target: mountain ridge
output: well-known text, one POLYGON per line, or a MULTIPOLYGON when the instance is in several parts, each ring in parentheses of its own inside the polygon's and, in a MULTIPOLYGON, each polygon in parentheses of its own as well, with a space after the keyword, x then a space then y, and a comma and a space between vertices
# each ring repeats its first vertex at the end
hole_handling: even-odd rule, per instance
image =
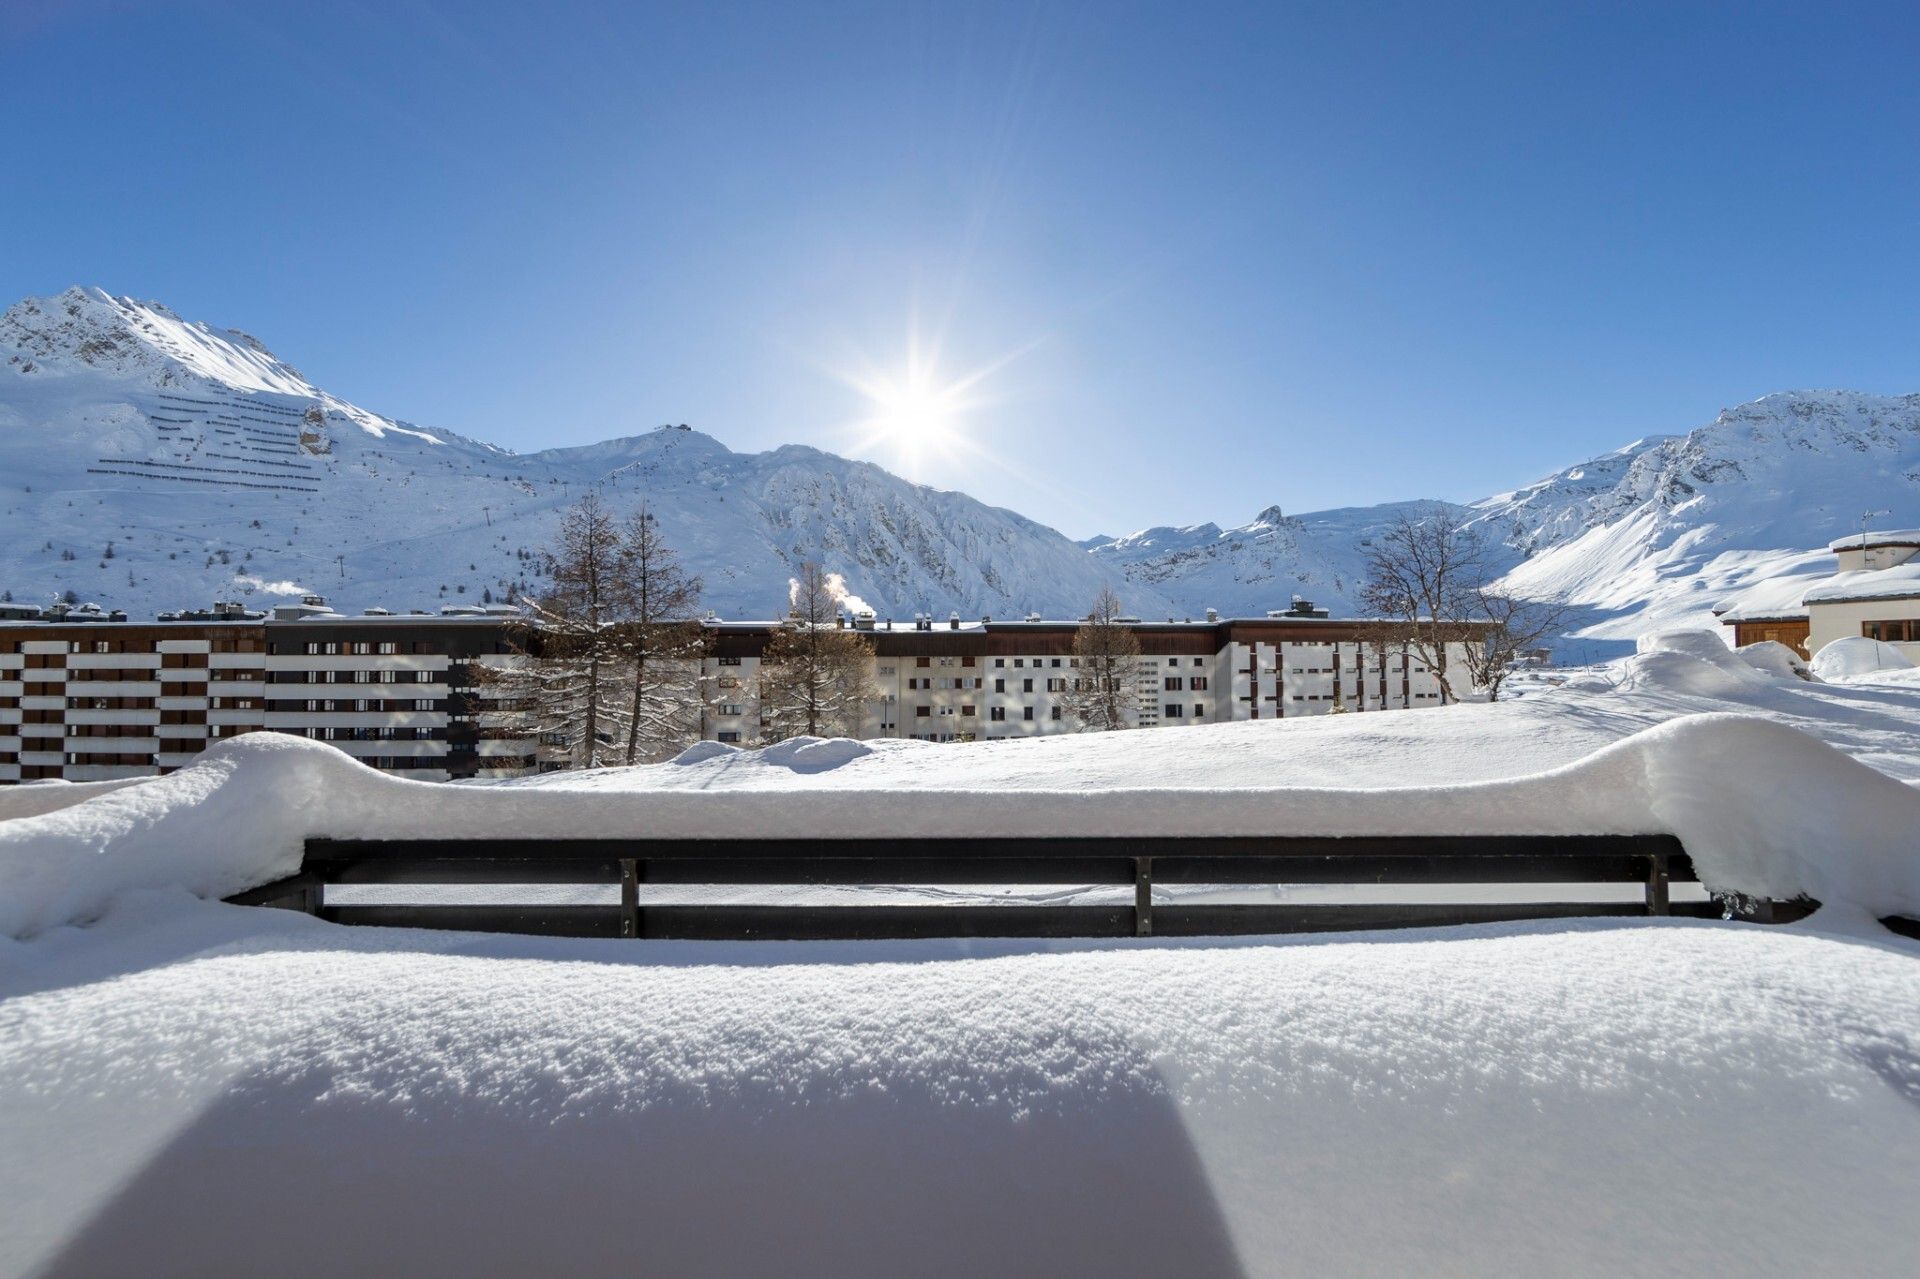
POLYGON ((735 453, 713 437, 677 427, 524 454, 372 412, 312 384, 256 338, 185 320, 163 306, 76 287, 52 298, 23 300, 0 317, 0 472, 25 481, 0 497, 0 520, 35 532, 0 547, 0 582, 16 599, 42 602, 66 590, 138 614, 228 597, 314 590, 349 608, 476 603, 524 591, 537 577, 537 549, 550 541, 561 510, 594 487, 622 510, 650 503, 693 570, 706 575, 709 604, 728 616, 773 616, 784 608, 787 582, 801 559, 818 559, 857 594, 889 612, 1023 613, 1033 598, 1090 603, 1110 573, 1059 533, 1021 514, 899 479, 878 467, 796 444, 758 454, 735 453))
POLYGON ((1691 432, 1652 435, 1471 504, 1412 501, 1293 513, 1271 503, 1243 524, 1146 525, 1129 534, 1073 541, 1039 521, 800 443, 746 455, 703 433, 676 426, 525 454, 373 412, 313 384, 254 335, 186 320, 164 307, 77 286, 51 298, 23 300, 0 315, 0 473, 20 477, 19 489, 0 488, 0 586, 33 603, 65 591, 140 615, 220 597, 315 591, 348 608, 472 603, 528 589, 561 509, 595 487, 622 509, 650 503, 725 616, 774 615, 799 560, 818 559, 884 615, 1078 613, 1109 582, 1139 616, 1258 615, 1302 595, 1338 611, 1351 610, 1370 540, 1401 514, 1442 505, 1486 532, 1512 589, 1570 597, 1586 609, 1575 639, 1615 648, 1652 626, 1711 622, 1711 607, 1765 580, 1831 571, 1824 545, 1872 509, 1920 525, 1920 398, 1833 390, 1779 392, 1730 408, 1691 432))

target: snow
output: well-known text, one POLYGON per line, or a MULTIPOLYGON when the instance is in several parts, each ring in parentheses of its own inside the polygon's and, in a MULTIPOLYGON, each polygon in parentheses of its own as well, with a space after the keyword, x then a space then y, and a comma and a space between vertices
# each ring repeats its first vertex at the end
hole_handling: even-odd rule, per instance
MULTIPOLYGON (((1119 582, 1128 611, 1143 617, 1260 616, 1300 594, 1338 613, 1352 613, 1370 539, 1420 501, 1312 512, 1268 507, 1240 526, 1157 527, 1080 545, 1027 518, 806 447, 740 455, 700 432, 673 428, 525 456, 374 413, 314 385, 247 335, 182 319, 161 305, 80 289, 15 305, 0 322, 0 584, 24 602, 69 590, 137 616, 224 598, 324 592, 349 611, 377 605, 402 609, 500 596, 537 570, 526 555, 549 541, 560 511, 596 485, 622 510, 647 500, 719 612, 735 618, 777 612, 797 561, 814 558, 884 618, 929 613, 1080 616, 1103 583, 1119 582), (308 409, 321 413, 323 453, 279 447, 308 409)), ((1920 473, 1920 398, 1804 390, 1761 398, 1686 434, 1655 436, 1455 511, 1486 532, 1511 590, 1569 598, 1584 611, 1561 655, 1574 662, 1622 655, 1647 630, 1710 624, 1710 610, 1755 589, 1792 600, 1833 573, 1829 542, 1844 544, 1862 509, 1913 512, 1912 476, 1920 473)))
POLYGON ((1834 552, 1867 547, 1920 545, 1920 529, 1896 529, 1883 531, 1875 530, 1865 534, 1856 533, 1836 538, 1828 544, 1828 550, 1834 552))
POLYGON ((918 742, 796 738, 761 750, 704 751, 663 765, 547 775, 457 789, 378 774, 321 742, 257 733, 219 743, 188 768, 0 825, 0 933, 21 937, 97 916, 120 891, 173 885, 217 897, 294 872, 304 839, 490 836, 624 838, 639 828, 663 838, 1091 835, 1386 834, 1674 833, 1684 841, 1704 882, 1718 891, 1782 899, 1808 894, 1838 911, 1920 915, 1920 865, 1907 836, 1920 825, 1920 790, 1904 782, 1920 772, 1920 687, 1825 688, 1757 669, 1708 632, 1650 636, 1634 659, 1548 692, 1501 704, 937 747, 918 742))
POLYGON ((1764 641, 1742 647, 1736 650, 1738 656, 1760 672, 1777 677, 1807 679, 1812 677, 1811 667, 1797 652, 1788 646, 1775 641, 1764 641))
MULTIPOLYGON (((1831 576, 1836 565, 1828 544, 1844 548, 1863 508, 1915 512, 1913 477, 1920 474, 1920 396, 1880 396, 1844 391, 1797 391, 1772 395, 1724 411, 1714 421, 1685 434, 1655 436, 1562 470, 1528 486, 1449 510, 1473 522, 1493 545, 1506 588, 1522 594, 1563 598, 1583 609, 1570 637, 1556 645, 1564 660, 1584 662, 1620 655, 1648 630, 1710 625, 1713 610, 1755 595, 1762 616, 1804 616, 1799 593, 1831 576)), ((1366 540, 1413 502, 1286 516, 1270 509, 1242 527, 1157 528, 1092 546, 1094 553, 1124 568, 1130 582, 1159 591, 1187 609, 1213 604, 1228 613, 1261 611, 1295 590, 1338 612, 1351 611, 1364 571, 1366 540)))
POLYGON ((1920 907, 1920 682, 1899 671, 1817 683, 1709 634, 1678 632, 1604 668, 1530 678, 1502 703, 970 745, 799 739, 757 751, 703 745, 666 764, 451 788, 381 776, 319 742, 248 734, 162 779, 0 791, 0 922, 0 1270, 9 1273, 545 1273, 642 1269, 666 1274, 1380 1274, 1893 1273, 1907 1266, 1920 1176, 1920 949, 1865 916, 1920 907), (1559 921, 1330 937, 1085 942, 679 943, 357 929, 200 899, 290 871, 305 834, 1062 832, 1267 831, 1675 830, 1716 885, 1827 902, 1803 924, 1777 928, 1688 920, 1559 921))
POLYGON ((1813 658, 1813 670, 1822 680, 1839 680, 1913 669, 1914 664, 1898 647, 1885 642, 1861 636, 1841 637, 1825 645, 1813 658))
POLYGON ((149 895, 127 898, 100 922, 0 950, 0 1251, 17 1273, 547 1273, 632 1270, 669 1274, 1739 1274, 1890 1273, 1906 1267, 1920 1179, 1920 951, 1898 940, 1700 922, 1510 925, 1382 937, 1202 942, 701 944, 470 936, 332 927, 298 916, 149 895))
POLYGON ((1807 603, 1892 599, 1920 598, 1920 563, 1909 563, 1877 570, 1867 569, 1836 573, 1830 578, 1806 590, 1804 598, 1807 603))
MULTIPOLYGON (((963 495, 914 485, 876 467, 800 446, 744 455, 697 431, 667 428, 587 446, 519 455, 440 429, 429 431, 371 412, 315 386, 248 336, 182 320, 164 307, 77 288, 55 298, 25 300, 0 318, 0 583, 19 601, 44 603, 67 588, 138 616, 220 600, 321 593, 349 612, 376 605, 400 610, 502 597, 540 570, 530 555, 551 542, 561 511, 595 487, 622 513, 647 501, 690 571, 705 577, 705 604, 732 618, 783 614, 788 582, 801 560, 816 559, 834 576, 850 609, 870 601, 884 619, 918 612, 1019 615, 1037 607, 1079 617, 1112 573, 1055 530, 963 495), (320 453, 296 443, 308 411, 322 415, 320 453)), ((1133 592, 1128 604, 1151 615, 1171 611, 1156 592, 1133 592)))
POLYGON ((1777 579, 1765 581, 1738 593, 1714 608, 1721 623, 1793 620, 1806 621, 1809 615, 1802 598, 1810 583, 1821 579, 1804 574, 1789 574, 1777 579))

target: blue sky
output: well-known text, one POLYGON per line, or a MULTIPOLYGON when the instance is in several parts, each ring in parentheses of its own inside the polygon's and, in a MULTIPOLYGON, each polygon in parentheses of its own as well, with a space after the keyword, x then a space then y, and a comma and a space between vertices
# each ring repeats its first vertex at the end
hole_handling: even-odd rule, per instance
POLYGON ((1417 497, 1477 498, 1647 434, 1687 429, 1729 404, 1793 386, 1920 392, 1920 10, 1911 5, 745 4, 15 2, 0 8, 0 119, 7 121, 0 212, 0 294, 9 299, 88 282, 256 334, 319 383, 374 409, 527 450, 688 422, 743 450, 798 442, 851 453, 1028 513, 1075 535, 1417 497), (901 383, 915 337, 944 383, 988 369, 948 413, 944 443, 873 432, 873 382, 901 383))

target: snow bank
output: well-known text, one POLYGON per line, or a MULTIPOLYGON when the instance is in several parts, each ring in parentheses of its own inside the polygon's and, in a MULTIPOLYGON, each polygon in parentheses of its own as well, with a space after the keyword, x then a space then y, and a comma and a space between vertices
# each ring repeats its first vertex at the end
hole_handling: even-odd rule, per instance
POLYGON ((55 779, 0 786, 0 820, 34 816, 72 806, 97 796, 138 784, 149 779, 134 778, 91 782, 72 782, 55 779))
POLYGON ((1910 1271, 1920 1173, 1920 963, 1903 943, 1681 921, 1511 926, 1284 942, 717 944, 468 936, 328 927, 298 915, 132 898, 98 924, 0 950, 0 1269, 39 1275, 242 1274, 1082 1275, 1862 1276, 1910 1271), (316 1225, 290 1234, 288 1205, 316 1225))
MULTIPOLYGON (((1782 899, 1805 895, 1882 914, 1920 914, 1920 858, 1909 837, 1920 825, 1920 793, 1791 727, 1757 717, 1720 713, 1686 716, 1632 735, 1569 764, 1526 776, 1458 785, 1372 789, 1253 786, 1060 790, 1029 769, 991 789, 920 789, 899 785, 884 756, 921 757, 926 750, 890 751, 852 742, 806 741, 760 751, 763 761, 801 775, 787 788, 646 789, 651 770, 599 770, 563 785, 450 788, 381 775, 323 744, 271 734, 250 734, 222 744, 180 772, 41 816, 0 823, 0 933, 17 936, 98 914, 116 892, 174 884, 204 895, 225 895, 293 872, 305 838, 567 837, 874 837, 926 835, 1254 835, 1281 832, 1327 835, 1673 833, 1684 841, 1705 883, 1715 890, 1782 899), (860 788, 815 786, 806 774, 844 764, 880 757, 860 788)), ((1723 647, 1710 664, 1667 649, 1640 659, 1666 679, 1770 681, 1723 647)), ((1209 744, 1201 729, 1187 735, 1196 750, 1209 744)), ((1144 746, 1158 734, 1124 734, 1144 746)), ((700 767, 738 763, 745 752, 700 767)))
POLYGON ((1762 641, 1736 649, 1738 656, 1755 669, 1778 678, 1794 678, 1806 680, 1811 678, 1811 668, 1791 647, 1776 641, 1762 641))
POLYGON ((1914 664, 1900 649, 1891 644, 1862 636, 1850 636, 1833 641, 1822 647, 1813 657, 1813 670, 1822 680, 1835 680, 1867 676, 1912 668, 1914 664))
POLYGON ((15 935, 97 915, 115 895, 132 889, 178 887, 207 896, 225 896, 297 871, 304 837, 327 829, 331 809, 373 796, 388 779, 333 749, 299 738, 264 733, 247 735, 209 750, 188 766, 169 775, 111 789, 55 811, 0 822, 0 934, 15 935))

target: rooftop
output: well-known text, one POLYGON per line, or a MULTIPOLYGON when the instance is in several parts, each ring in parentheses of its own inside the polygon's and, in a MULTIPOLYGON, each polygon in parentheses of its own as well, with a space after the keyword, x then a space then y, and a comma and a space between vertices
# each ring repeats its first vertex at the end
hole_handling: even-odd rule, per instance
POLYGON ((1869 531, 1863 534, 1850 534, 1829 542, 1827 550, 1835 552, 1844 550, 1886 546, 1920 546, 1920 528, 1899 530, 1869 531))
POLYGON ((1856 570, 1838 573, 1834 577, 1807 590, 1803 598, 1807 604, 1864 600, 1920 598, 1920 561, 1883 569, 1856 570))

